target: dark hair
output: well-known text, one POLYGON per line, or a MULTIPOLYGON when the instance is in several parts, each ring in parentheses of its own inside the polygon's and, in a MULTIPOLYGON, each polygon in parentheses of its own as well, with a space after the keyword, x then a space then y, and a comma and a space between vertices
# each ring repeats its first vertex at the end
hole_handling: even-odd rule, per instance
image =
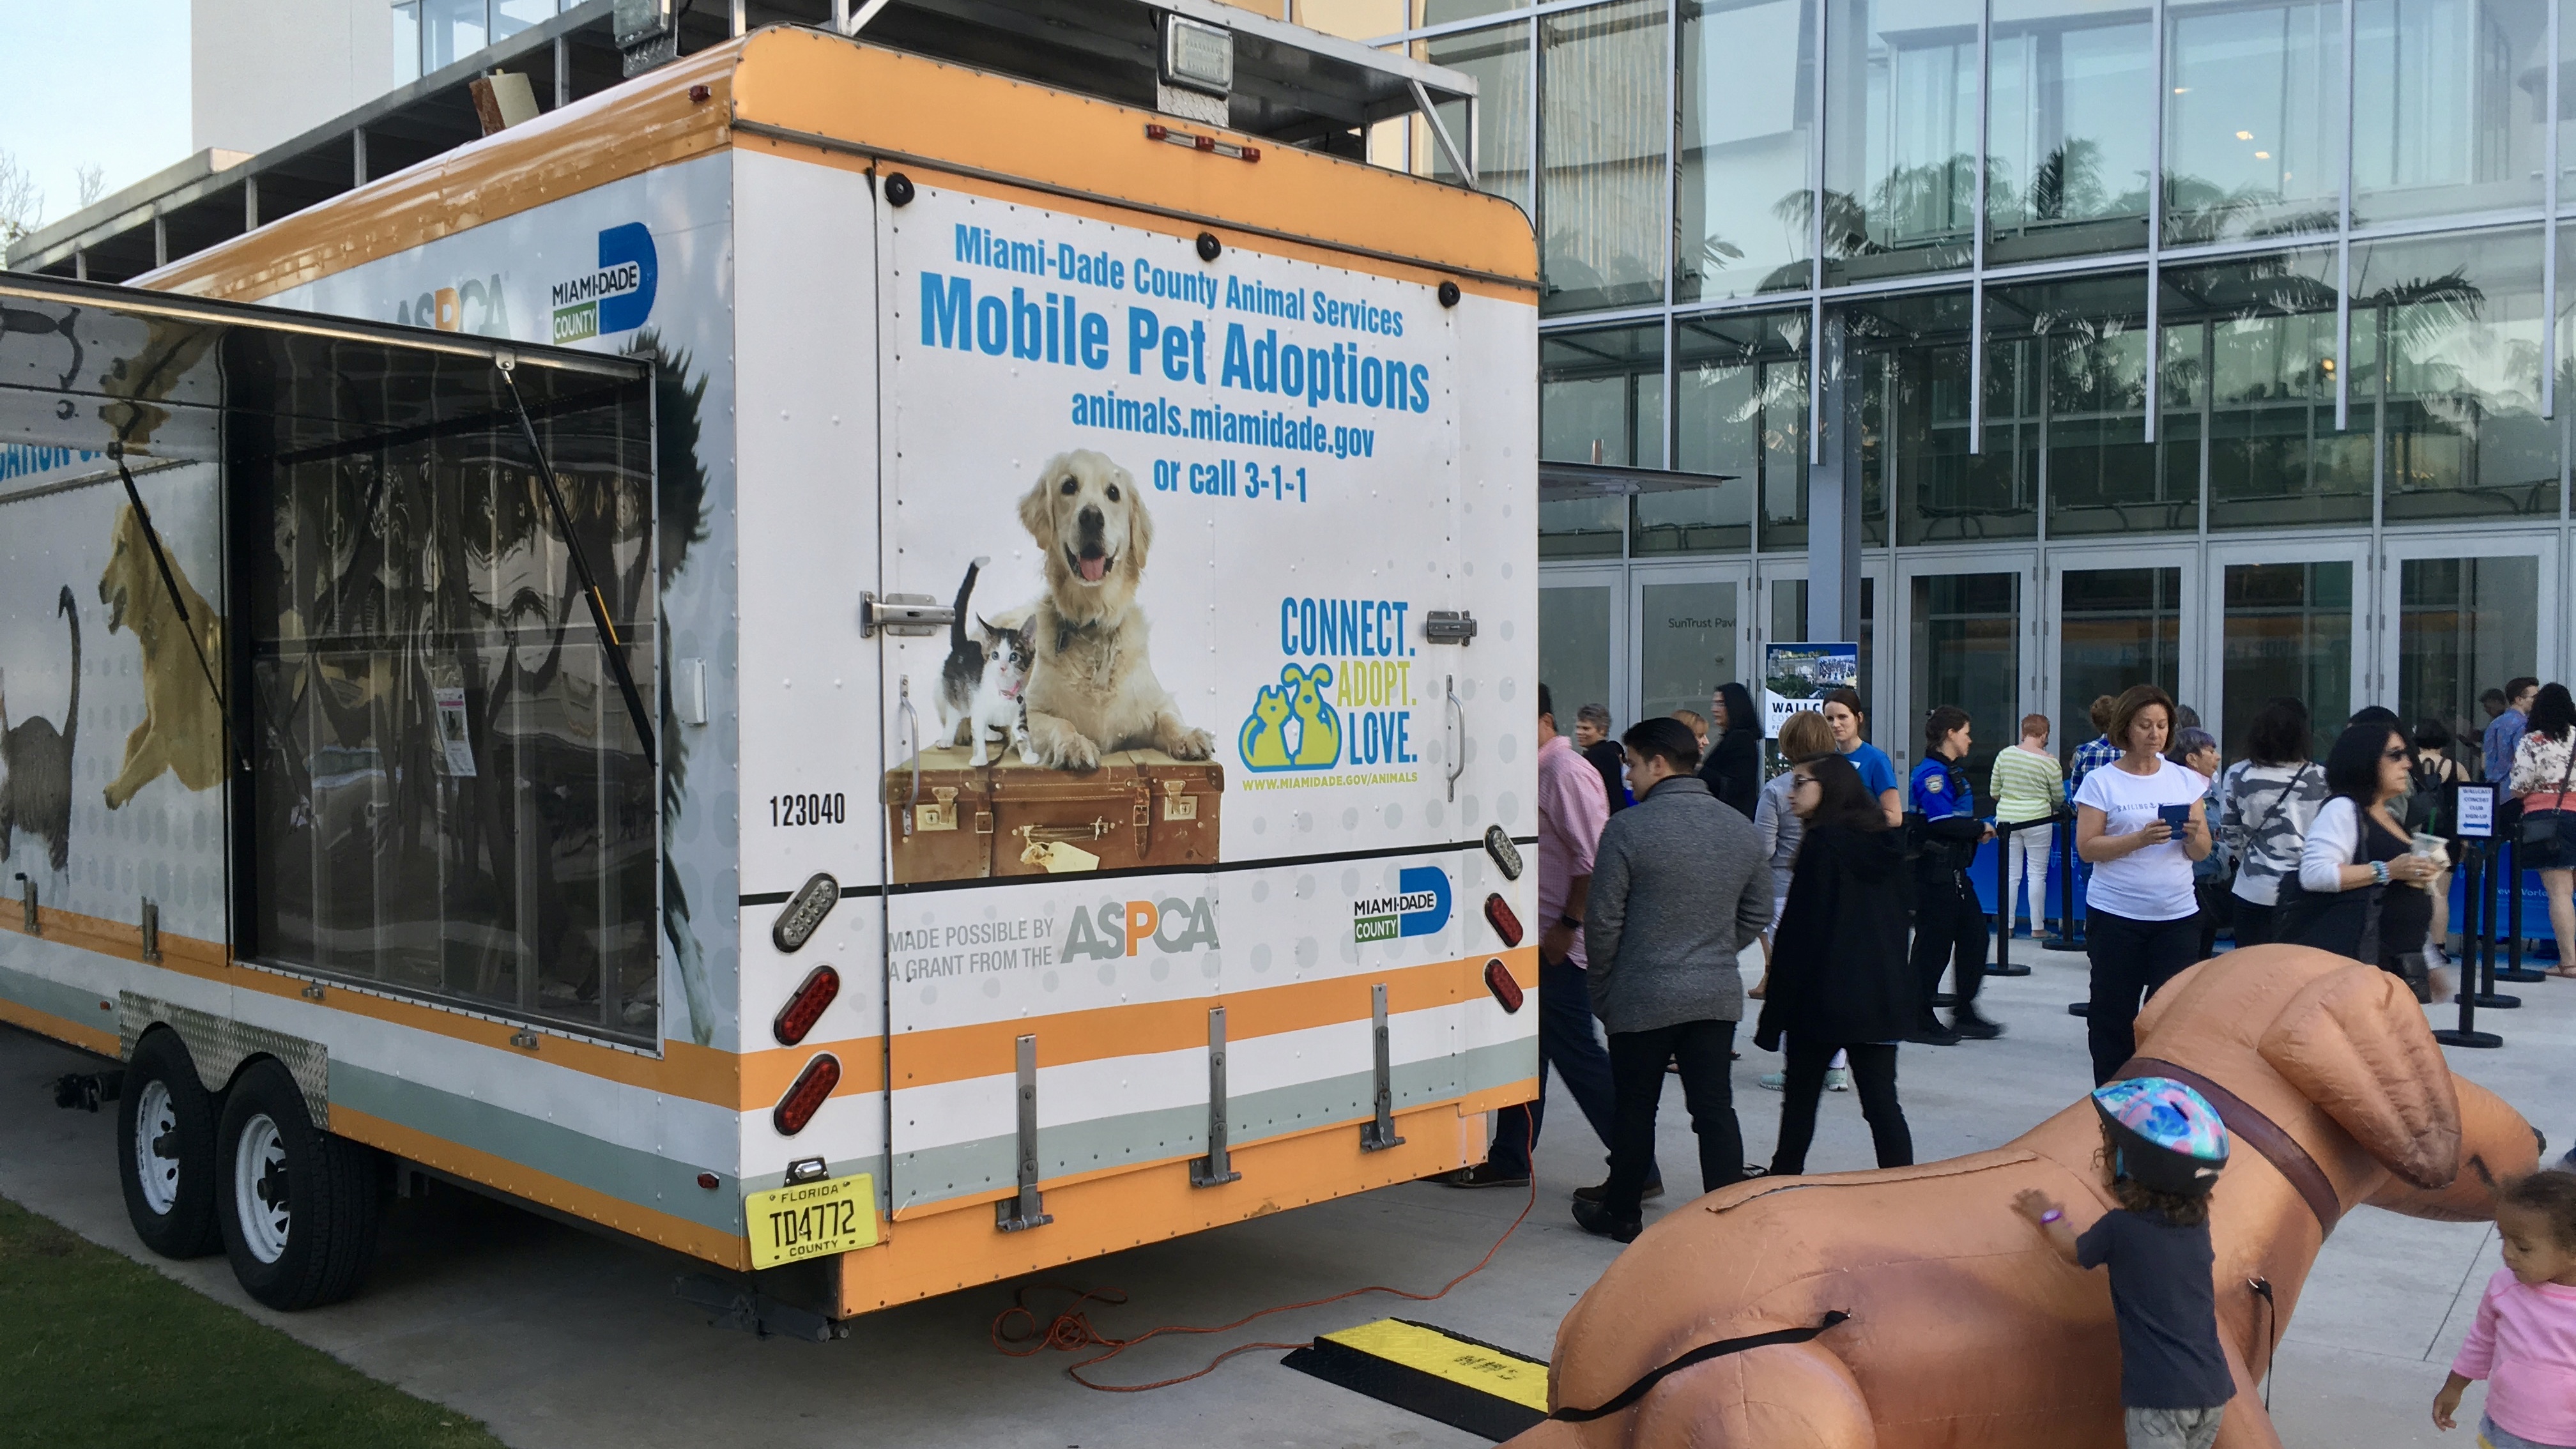
POLYGON ((2509 679, 2503 691, 2509 704, 2525 692, 2540 687, 2541 681, 2533 677, 2523 676, 2509 679))
POLYGON ((1638 721, 1620 738, 1623 745, 1641 755, 1664 758, 1678 773, 1687 774, 1696 769, 1701 757, 1696 735, 1686 724, 1667 716, 1638 721))
POLYGON ((2218 748, 2217 740, 2205 730, 2195 725, 2176 730, 2171 743, 2169 757, 2177 763, 2183 763, 2192 755, 2206 748, 2218 748))
POLYGON ((2249 758, 2258 765, 2273 766, 2307 761, 2310 756, 2311 723, 2309 711, 2303 702, 2291 697, 2277 697, 2266 703, 2255 713, 2248 729, 2247 742, 2249 758))
POLYGON ((2404 744, 2402 732, 2387 723, 2364 722, 2348 725, 2332 746, 2325 762, 2325 780, 2331 795, 2351 799, 2359 809, 2368 809, 2378 799, 2379 769, 2384 753, 2392 739, 2404 744))
POLYGON ((2089 707, 2088 714, 2093 727, 2100 733, 2108 733, 2113 710, 2117 702, 2114 696, 2105 694, 2096 697, 2089 707))
POLYGON ((2113 1195, 2123 1209, 2139 1214, 2152 1213, 2162 1216, 2171 1226, 2183 1228, 2199 1227, 2206 1222, 2210 1203, 2208 1195, 2188 1196, 2160 1191, 2146 1186, 2129 1177, 2113 1173, 2111 1165, 2117 1161, 2118 1146, 2111 1139, 2109 1123, 2096 1115, 2105 1139, 2098 1160, 2109 1180, 2113 1195))
POLYGON ((2124 752, 2130 748, 2130 735, 2138 715, 2150 706, 2161 706, 2166 712, 2169 728, 2179 728, 2174 702, 2166 692, 2152 684, 2138 684, 2122 692, 2114 702, 2105 731, 2112 744, 2124 752))
POLYGON ((2541 686, 2528 718, 2528 731, 2553 740, 2565 738, 2571 725, 2576 725, 2576 702, 2563 684, 2551 683, 2541 686))
POLYGON ((2395 727, 2401 727, 2401 719, 2393 710, 2383 706, 2365 706, 2353 714, 2347 722, 2352 725, 2379 724, 2395 727))
POLYGON ((1555 713, 1552 701, 1552 694, 1548 685, 1543 682, 1538 685, 1538 714, 1553 718, 1555 713))
POLYGON ((1830 823, 1866 833, 1888 829, 1886 817, 1878 799, 1870 792, 1847 757, 1831 752, 1804 757, 1794 762, 1794 768, 1803 769, 1819 786, 1820 798, 1816 809, 1806 820, 1808 830, 1830 823))
POLYGON ((2501 689, 2492 687, 2480 693, 2479 702, 2482 706, 2489 704, 2509 704, 2508 695, 2501 689))
POLYGON ((1827 691, 1817 706, 1820 712, 1825 705, 1840 704, 1846 708, 1859 720, 1865 723, 1867 715, 1861 699, 1856 690, 1846 686, 1827 691))
POLYGON ((1717 686, 1716 694, 1724 703, 1727 716, 1726 732, 1730 734, 1745 730, 1752 730, 1758 735, 1761 728, 1761 720, 1747 687, 1732 681, 1717 686))
POLYGON ((2509 1206, 2539 1214, 2547 1220, 2554 1242, 2563 1249, 2576 1249, 2576 1173, 2561 1169, 2548 1169, 2531 1173, 2507 1185, 2498 1196, 2498 1208, 2509 1206))
POLYGON ((2196 710, 2186 704, 2177 703, 2174 708, 2173 729, 2177 733, 2184 729, 2197 729, 2201 727, 2202 721, 2196 710))
POLYGON ((1939 705, 1927 712, 1923 726, 1924 745, 1927 754, 1937 753, 1948 734, 1971 723, 1971 718, 1965 710, 1953 705, 1939 705))
POLYGON ((1611 722, 1611 716, 1604 705, 1596 703, 1589 703, 1580 707, 1576 713, 1578 721, 1593 723, 1606 733, 1611 722))
POLYGON ((2420 719, 2414 729, 2411 742, 2415 749, 2426 751, 2440 751, 2448 749, 2453 742, 2453 734, 2446 724, 2438 718, 2428 716, 2420 719))

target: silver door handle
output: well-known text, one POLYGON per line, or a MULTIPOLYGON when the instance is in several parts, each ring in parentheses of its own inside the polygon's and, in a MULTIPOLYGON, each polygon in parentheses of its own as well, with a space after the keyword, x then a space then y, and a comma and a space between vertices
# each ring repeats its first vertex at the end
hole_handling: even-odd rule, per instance
POLYGON ((1454 737, 1449 749, 1446 767, 1447 800, 1453 804, 1456 798, 1455 785, 1463 770, 1464 725, 1463 708, 1454 690, 1454 676, 1443 675, 1447 715, 1454 719, 1454 737))

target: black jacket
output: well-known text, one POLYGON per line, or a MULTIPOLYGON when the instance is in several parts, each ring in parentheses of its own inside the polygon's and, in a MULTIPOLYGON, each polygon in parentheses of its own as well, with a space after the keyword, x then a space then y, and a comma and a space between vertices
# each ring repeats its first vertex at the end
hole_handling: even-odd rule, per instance
POLYGON ((1624 779, 1625 752, 1618 740, 1605 738, 1583 752, 1583 756, 1595 769, 1603 779, 1609 811, 1615 814, 1630 805, 1624 779))
POLYGON ((1914 1029, 1923 1014, 1921 980, 1908 963, 1909 915, 1913 892, 1911 869, 1898 830, 1860 832, 1840 824, 1811 827, 1802 838, 1783 912, 1775 933, 1769 982, 1755 1037, 1756 1045, 1774 1051, 1783 1033, 1806 1043, 1843 1045, 1898 1040, 1914 1029))
POLYGON ((1715 797, 1751 819, 1756 813, 1760 788, 1760 735, 1754 728, 1729 729, 1713 743, 1697 772, 1715 797))

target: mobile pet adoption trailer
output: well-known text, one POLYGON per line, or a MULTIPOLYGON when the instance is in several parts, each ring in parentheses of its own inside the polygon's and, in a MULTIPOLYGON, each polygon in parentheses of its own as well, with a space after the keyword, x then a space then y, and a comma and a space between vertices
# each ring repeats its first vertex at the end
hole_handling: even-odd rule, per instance
POLYGON ((0 276, 0 705, 7 713, 0 1019, 119 1060, 120 1169, 137 1231, 164 1254, 226 1251, 254 1296, 295 1308, 355 1289, 385 1192, 443 1178, 681 1250, 831 1319, 1478 1161, 1491 1112, 1535 1092, 1533 902, 1536 659, 1535 246, 1508 201, 1295 144, 819 31, 776 28, 717 46, 189 257, 126 289, 0 276))

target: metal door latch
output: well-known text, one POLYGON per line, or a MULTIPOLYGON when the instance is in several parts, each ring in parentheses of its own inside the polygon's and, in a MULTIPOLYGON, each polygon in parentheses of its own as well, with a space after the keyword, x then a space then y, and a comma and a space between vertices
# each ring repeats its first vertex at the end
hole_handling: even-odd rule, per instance
POLYGON ((861 614, 862 637, 872 637, 881 630, 888 635, 915 637, 932 637, 949 628, 956 620, 955 608, 939 604, 933 596, 917 594, 889 594, 881 600, 872 592, 863 592, 861 614))
POLYGON ((1478 632, 1478 625, 1471 611, 1452 611, 1434 610, 1426 613, 1424 627, 1427 642, 1438 644, 1453 643, 1463 646, 1470 644, 1478 632))

